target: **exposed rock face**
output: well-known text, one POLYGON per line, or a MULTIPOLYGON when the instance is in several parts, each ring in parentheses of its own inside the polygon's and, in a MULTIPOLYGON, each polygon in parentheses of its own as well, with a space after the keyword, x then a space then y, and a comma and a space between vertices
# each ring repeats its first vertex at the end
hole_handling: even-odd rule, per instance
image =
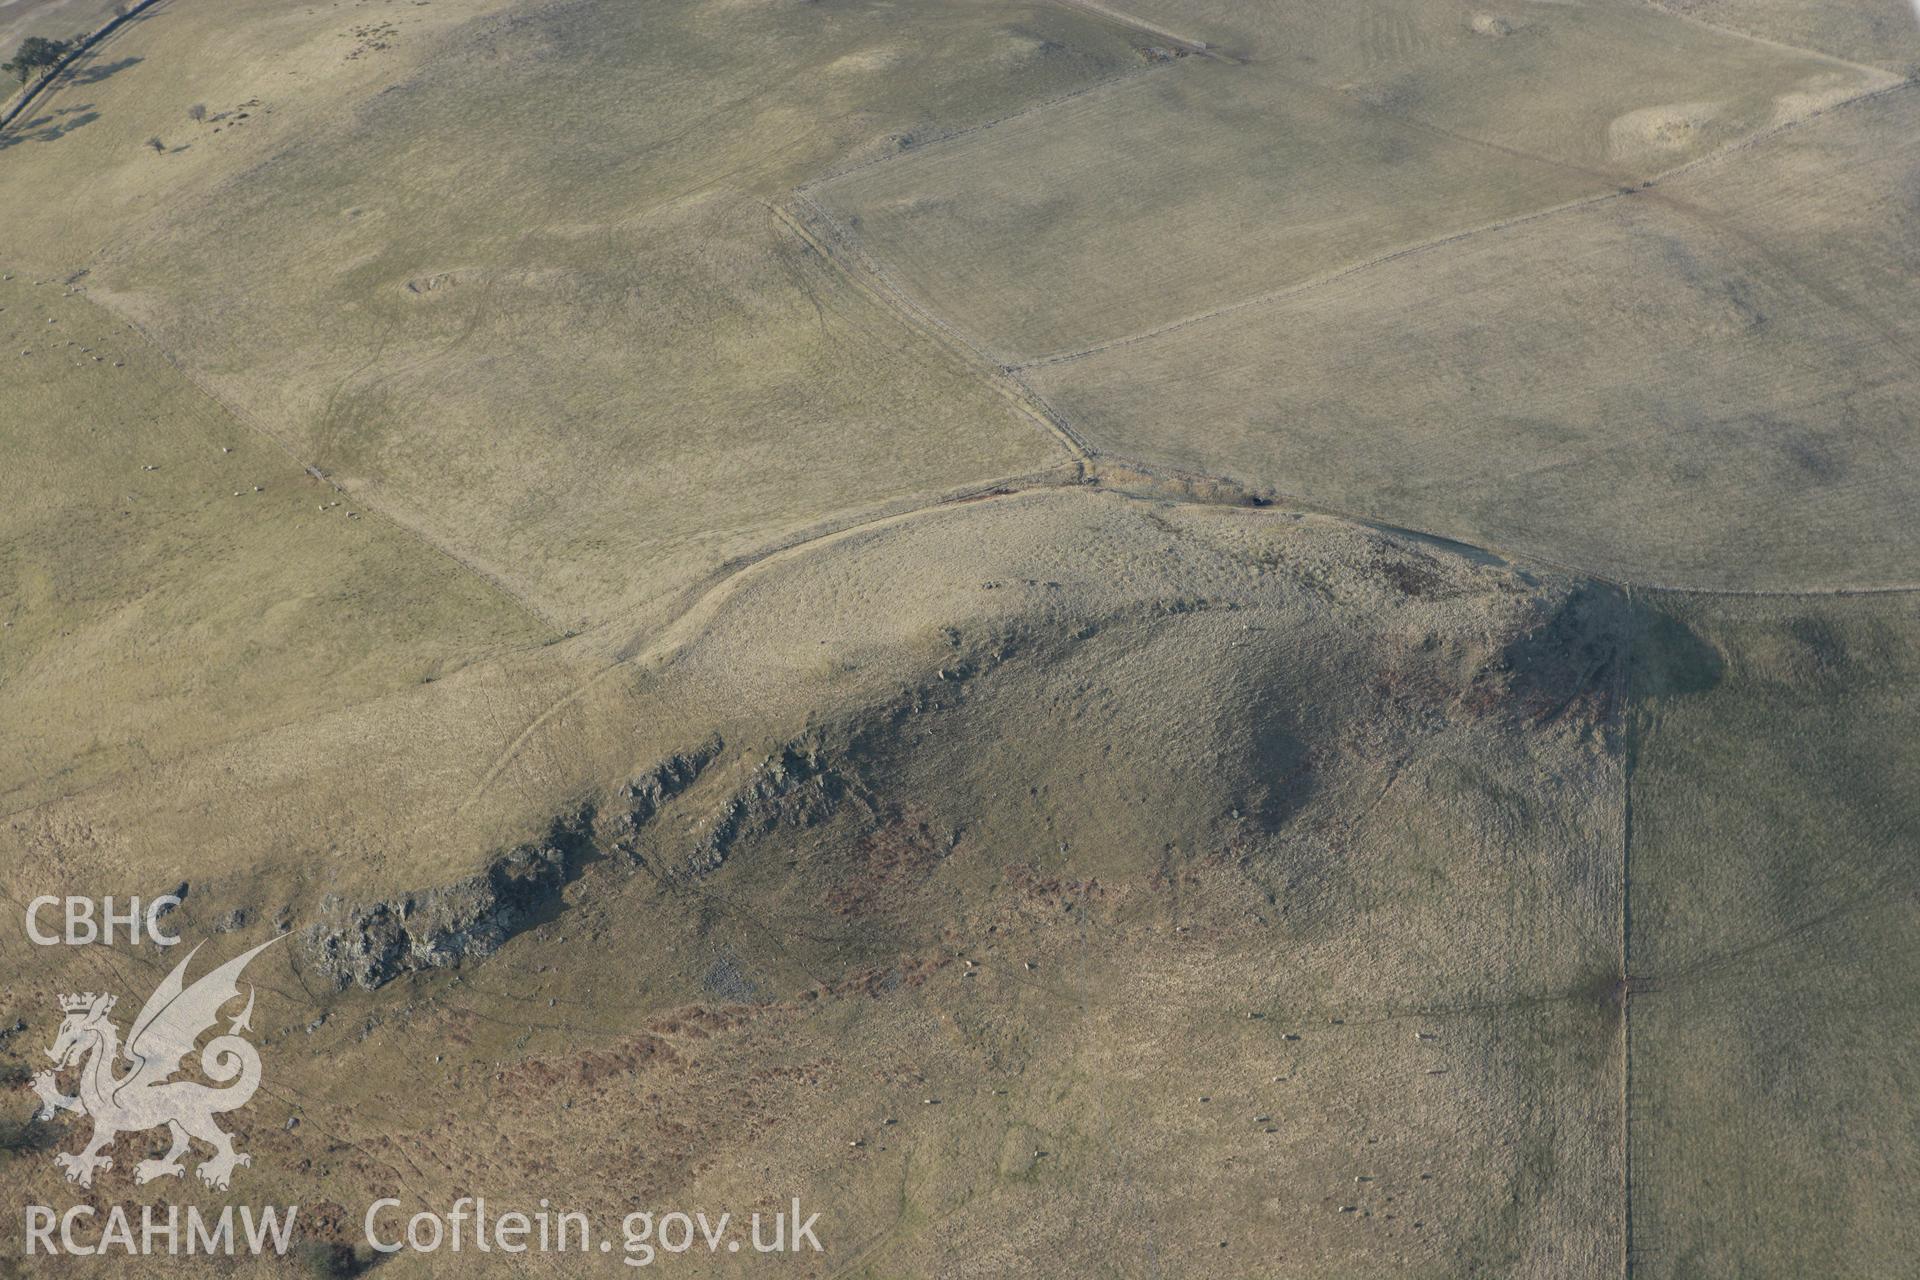
POLYGON ((610 842, 615 843, 629 839, 652 820, 664 805, 692 785, 706 767, 723 749, 723 742, 716 736, 694 750, 674 755, 628 783, 624 789, 625 809, 610 819, 609 826, 610 842))
POLYGON ((744 837, 765 833, 783 824, 798 829, 810 827, 830 816, 854 788, 850 782, 824 760, 818 748, 792 745, 756 768, 747 782, 724 806, 695 846, 690 858, 690 869, 697 875, 709 874, 721 867, 734 844, 744 837))
POLYGON ((542 908, 556 898, 566 876, 567 857, 559 842, 551 841, 515 847, 482 873, 446 886, 364 906, 347 907, 334 897, 324 907, 333 918, 312 925, 301 938, 311 964, 341 989, 352 983, 372 991, 409 972, 457 966, 465 959, 485 957, 535 920, 542 908))
POLYGON ((1610 588, 1580 587, 1559 598, 1545 598, 1504 643, 1497 663, 1479 694, 1510 715, 1540 724, 1566 720, 1589 727, 1613 723, 1628 609, 1620 593, 1610 588))

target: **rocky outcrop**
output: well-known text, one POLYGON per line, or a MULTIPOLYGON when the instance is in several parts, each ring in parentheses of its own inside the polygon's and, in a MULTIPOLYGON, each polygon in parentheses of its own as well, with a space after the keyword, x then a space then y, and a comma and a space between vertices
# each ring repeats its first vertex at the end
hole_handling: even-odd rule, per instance
POLYGON ((483 872, 446 886, 354 907, 333 896, 322 907, 328 918, 311 926, 301 938, 311 966, 341 988, 353 984, 371 990, 412 972, 457 966, 465 960, 485 957, 532 923, 556 900, 567 876, 570 827, 560 827, 548 841, 520 846, 503 855, 483 872))
POLYGON ((710 874, 724 863, 731 848, 743 838, 768 832, 783 825, 796 829, 806 829, 829 817, 854 788, 843 775, 827 763, 817 747, 789 746, 757 767, 744 785, 728 800, 697 841, 690 858, 690 869, 697 875, 710 874))
POLYGON ((652 820, 666 803, 686 790, 723 748, 723 742, 715 736, 696 749, 673 755, 629 782, 618 795, 623 803, 607 817, 606 833, 610 843, 617 845, 628 841, 652 820))

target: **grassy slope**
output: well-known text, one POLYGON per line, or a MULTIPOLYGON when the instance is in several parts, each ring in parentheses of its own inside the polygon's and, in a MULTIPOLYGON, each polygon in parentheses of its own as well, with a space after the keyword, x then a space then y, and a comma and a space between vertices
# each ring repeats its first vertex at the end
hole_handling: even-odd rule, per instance
POLYGON ((1909 490, 1900 408, 1919 354, 1897 284, 1912 272, 1899 212, 1913 95, 1901 89, 1839 109, 1834 103, 1895 84, 1891 75, 1675 19, 1637 3, 1535 9, 1494 23, 1473 7, 1379 4, 1319 16, 1301 8, 1219 4, 1137 14, 1224 52, 832 180, 813 195, 894 281, 1009 363, 1097 450, 1635 580, 1718 587, 1868 585, 1907 581, 1909 490))
MULTIPOLYGON (((1468 1265, 1543 1278, 1590 1267, 1617 1248, 1617 1021, 1605 996, 1617 944, 1620 771, 1608 706, 1614 613, 1606 601, 1324 520, 1069 493, 971 503, 823 545, 740 581, 605 703, 586 701, 522 746, 527 770, 635 771, 716 731, 728 745, 707 774, 643 829, 636 851, 585 866, 560 915, 481 966, 334 998, 312 984, 297 950, 277 958, 261 989, 274 1091, 246 1120, 260 1195, 351 1205, 381 1187, 434 1199, 485 1184, 491 1197, 560 1195, 605 1217, 644 1203, 743 1209, 794 1192, 823 1206, 832 1264, 865 1275, 1133 1273, 1148 1255, 1168 1274, 1456 1274, 1468 1265), (812 822, 790 811, 742 839, 716 874, 692 873, 694 850, 765 757, 804 742, 845 781, 850 799, 812 822)), ((377 887, 433 868, 398 862, 405 818, 378 846, 294 854, 196 879, 182 926, 197 933, 234 904, 255 906, 260 934, 280 901, 304 921, 326 891, 364 892, 363 866, 387 856, 377 887)), ((135 981, 96 952, 32 958, 33 981, 6 992, 39 1034, 43 987, 135 981)), ((168 836, 137 792, 69 809, 64 826, 168 836)), ((276 847, 303 836, 291 805, 256 808, 252 839, 276 847)), ((0 1165, 7 1182, 37 1186, 44 1155, 0 1165)), ((198 816, 214 832, 240 825, 217 807, 198 816)), ((6 888, 17 894, 40 872, 28 860, 6 888)), ((273 796, 256 776, 235 792, 273 796)), ((468 692, 487 670, 447 682, 468 692)))
POLYGON ((1911 860, 1919 811, 1912 792, 1920 618, 1910 597, 1738 603, 1661 601, 1669 621, 1636 670, 1631 881, 1633 969, 1648 990, 1632 997, 1635 1273, 1653 1277, 1896 1274, 1917 1247, 1910 1207, 1920 1186, 1920 1077, 1910 1048, 1920 982, 1911 942, 1917 919, 1911 860))
MULTIPOLYGON (((905 283, 983 343, 1017 361, 1070 351, 1260 295, 1401 248, 1638 181, 1891 77, 1705 30, 1636 5, 1533 9, 1492 36, 1474 30, 1472 7, 1374 3, 1325 14, 1307 7, 1262 7, 1256 17, 1236 11, 1220 23, 1243 34, 1223 43, 1242 63, 1187 57, 1154 78, 841 179, 819 195, 905 283)), ((1213 37, 1214 25, 1186 6, 1128 11, 1213 37)))
MULTIPOLYGON (((951 355, 821 261, 767 206, 797 180, 903 134, 939 134, 1142 64, 1120 37, 1049 7, 925 5, 907 42, 882 6, 643 5, 539 4, 508 17, 400 26, 387 47, 350 61, 349 14, 277 15, 262 24, 280 44, 209 69, 225 99, 261 98, 237 139, 208 123, 168 156, 99 153, 148 128, 159 109, 136 68, 98 86, 99 142, 16 148, 10 159, 59 195, 97 189, 108 216, 34 214, 44 253, 73 257, 104 243, 87 281, 95 296, 139 318, 186 366, 398 520, 505 580, 569 626, 596 624, 825 517, 1062 462, 1048 435, 951 355)), ((222 16, 186 5, 144 34, 153 63, 179 64, 222 16)))
POLYGON ((1910 76, 1920 72, 1920 16, 1907 0, 1865 0, 1853 5, 1816 5, 1797 0, 1659 0, 1674 12, 1762 38, 1821 50, 1910 76))
MULTIPOLYGON (((1163 507, 1084 493, 1001 497, 895 518, 759 562, 702 597, 658 594, 792 525, 1024 459, 1034 431, 776 226, 756 198, 811 174, 1134 65, 1124 39, 1045 9, 926 8, 928 56, 885 47, 896 22, 862 6, 672 7, 668 31, 602 43, 571 6, 499 26, 441 4, 407 8, 395 47, 348 58, 387 7, 263 9, 232 25, 185 5, 139 31, 141 61, 48 104, 74 131, 0 153, 34 180, 0 188, 26 260, 78 268, 255 415, 455 547, 545 590, 549 611, 621 624, 551 647, 477 576, 449 574, 438 606, 436 555, 388 526, 306 518, 296 472, 234 500, 214 460, 276 461, 181 382, 128 342, 129 392, 69 349, 34 382, 64 459, 89 426, 109 425, 87 474, 25 447, 10 543, 27 630, 46 753, 80 752, 58 713, 115 679, 156 737, 207 748, 11 816, 0 830, 0 891, 16 899, 52 884, 145 894, 190 878, 189 933, 244 904, 259 938, 281 907, 303 925, 330 893, 362 898, 443 884, 565 809, 718 732, 728 745, 711 773, 643 832, 640 857, 586 866, 560 916, 469 971, 330 998, 289 948, 261 993, 272 1085, 244 1118, 254 1197, 357 1206, 367 1192, 564 1194, 606 1214, 658 1203, 740 1209, 794 1190, 825 1207, 834 1266, 866 1274, 1610 1274, 1620 1247, 1618 939, 1622 764, 1613 732, 1612 598, 1288 513, 1163 507), (324 713, 277 649, 59 668, 63 627, 103 654, 118 627, 217 616, 230 637, 278 593, 299 603, 281 642, 373 696, 324 713), (816 744, 858 796, 818 822, 783 815, 702 879, 687 864, 766 754, 816 744), (101 546, 53 512, 76 497, 108 511, 131 491, 153 510, 138 538, 101 546), (137 144, 209 89, 230 115, 158 157, 137 144), (213 699, 230 687, 297 720, 236 737, 213 699), (506 143, 490 103, 542 105, 506 143), (807 476, 762 468, 770 446, 810 460, 807 476), (178 449, 143 473, 132 443, 178 449), (859 451, 818 428, 862 421, 859 451)), ((1884 1016, 1912 1002, 1894 862, 1909 816, 1896 785, 1913 628, 1900 606, 1845 604, 1790 619, 1697 609, 1683 618, 1722 655, 1667 627, 1661 681, 1640 673, 1635 948, 1662 987, 1634 997, 1637 1241, 1672 1274, 1813 1270, 1835 1255, 1886 1272, 1908 1254, 1908 1080, 1884 1016), (1783 720, 1817 735, 1813 780, 1783 720), (1827 1051, 1782 1057, 1783 1027, 1827 1051)), ((1899 497, 1900 294, 1874 274, 1901 262, 1876 213, 1898 190, 1886 131, 1861 125, 1839 198, 1816 131, 1786 137, 1780 208, 1744 222, 1709 167, 1677 204, 1598 232, 1588 287, 1617 300, 1627 354, 1695 396, 1795 398, 1702 379, 1728 346, 1852 405, 1826 446, 1778 462, 1830 475, 1828 525, 1799 518, 1780 563, 1807 574, 1899 497), (1681 279, 1649 304, 1607 252, 1625 245, 1681 279), (1811 327, 1843 362, 1794 362, 1790 341, 1811 327)), ((133 986, 149 955, 33 953, 0 934, 0 1027, 26 1016, 9 1061, 38 1052, 53 990, 133 986)), ((1672 520, 1631 461, 1603 486, 1672 555, 1672 520)), ((1693 498, 1703 468, 1775 438, 1756 424, 1674 461, 1693 498)), ((1706 512, 1678 545, 1715 567, 1755 554, 1706 512)), ((1552 353, 1536 313, 1487 307, 1452 353, 1503 329, 1552 353)), ((0 1160, 16 1203, 61 1190, 39 1152, 0 1160)), ((1386 65, 1438 45, 1385 20, 1363 46, 1386 65)), ((1350 390, 1409 341, 1369 312, 1390 340, 1320 391, 1350 390)), ((490 1273, 467 1258, 395 1264, 393 1275, 490 1273)), ((1171 401, 1159 421, 1219 434, 1223 419, 1171 401)), ((1385 448, 1438 468, 1425 438, 1385 448)), ((1581 397, 1546 387, 1556 419, 1581 397)))
MULTIPOLYGON (((723 559, 819 522, 895 508, 931 486, 963 484, 1058 460, 1046 433, 814 256, 754 193, 780 191, 786 174, 885 143, 888 128, 939 130, 1140 62, 1123 40, 1046 9, 930 7, 913 44, 865 5, 782 10, 776 30, 740 8, 546 6, 500 27, 484 5, 211 8, 165 5, 117 36, 43 107, 50 121, 7 136, 1 193, 20 289, 58 298, 66 338, 126 362, 22 360, 8 575, 11 732, 22 753, 6 836, 21 878, 98 876, 146 892, 156 868, 237 887, 275 847, 267 896, 299 895, 313 865, 334 885, 442 883, 539 825, 636 750, 612 653, 644 648, 651 631, 718 579, 723 559), (589 642, 527 651, 551 631, 441 552, 377 519, 344 521, 370 490, 414 526, 566 620, 621 619, 589 642), (160 314, 163 344, 194 339, 178 358, 257 429, 236 422, 100 309, 108 263, 168 292, 112 295, 160 314), (339 468, 357 491, 328 513, 294 460, 339 468), (30 280, 88 265, 77 298, 30 280), (524 137, 502 144, 497 126, 507 105, 526 109, 524 137), (310 217, 316 193, 341 205, 339 224, 310 217), (486 183, 444 173, 481 155, 486 183), (274 291, 275 252, 312 252, 292 264, 274 291), (572 699, 614 711, 569 721, 572 699), (508 750, 531 728, 562 737, 508 750), (188 128, 184 106, 198 100, 211 117, 188 128), (165 155, 141 149, 150 132, 167 135, 165 155), (368 202, 343 190, 364 169, 368 202), (135 515, 74 521, 123 504, 135 515), (113 649, 137 627, 146 647, 113 649)), ((8 329, 45 318, 21 300, 8 329)))
POLYGON ((855 172, 818 190, 817 197, 903 285, 1011 363, 1141 330, 1312 276, 1331 266, 1584 194, 1597 180, 1418 130, 1351 99, 1247 69, 1190 58, 1146 78, 958 141, 855 172))
POLYGON ((449 674, 472 661, 549 638, 554 632, 504 593, 383 521, 348 518, 351 502, 320 510, 339 497, 303 473, 274 443, 238 424, 119 321, 57 284, 14 273, 0 288, 0 337, 7 345, 6 466, 0 469, 0 708, 0 791, 8 811, 179 758, 188 752, 449 674))
POLYGON ((168 1, 150 7, 95 47, 0 139, 8 173, 32 172, 32 181, 9 181, 1 190, 10 231, 9 254, 47 275, 78 270, 106 244, 140 229, 181 199, 259 163, 304 128, 352 109, 354 104, 391 83, 392 76, 459 26, 501 7, 479 0, 413 6, 367 0, 311 7, 256 3, 226 6, 218 18, 199 6, 168 1), (352 33, 391 24, 378 57, 356 52, 370 42, 352 33), (187 113, 195 103, 207 106, 208 120, 195 124, 187 113), (159 136, 167 151, 157 156, 145 144, 159 136))
MULTIPOLYGON (((10 60, 23 40, 32 36, 69 41, 78 33, 93 31, 109 19, 115 7, 114 0, 18 0, 0 11, 0 61, 10 60)), ((0 107, 4 105, 19 88, 18 82, 10 75, 0 79, 0 107)))

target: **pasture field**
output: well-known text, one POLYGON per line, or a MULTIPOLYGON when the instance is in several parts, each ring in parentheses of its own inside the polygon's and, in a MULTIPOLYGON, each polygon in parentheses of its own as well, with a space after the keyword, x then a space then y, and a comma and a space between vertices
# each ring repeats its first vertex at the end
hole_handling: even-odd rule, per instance
MULTIPOLYGON (((1002 393, 829 268, 768 204, 803 174, 905 137, 966 126, 1144 64, 1122 39, 1050 7, 937 6, 903 44, 880 6, 558 5, 454 22, 459 5, 431 6, 349 61, 369 10, 272 11, 250 39, 282 42, 271 56, 243 45, 198 79, 153 86, 137 76, 85 86, 93 122, 52 144, 21 143, 23 165, 46 164, 42 186, 16 189, 30 243, 69 272, 90 261, 89 295, 139 321, 186 369, 372 505, 503 581, 567 627, 595 624, 829 517, 1062 463, 1066 455, 1002 393), (228 115, 176 135, 183 152, 142 153, 137 140, 161 128, 160 93, 217 101, 228 115), (137 168, 165 170, 156 189, 137 168)), ((166 10, 112 51, 182 68, 208 23, 236 20, 188 5, 166 10)), ((50 113, 79 106, 76 86, 46 100, 50 113)))
POLYGON ((1916 1064, 1909 1048, 1920 978, 1910 943, 1916 922, 1912 859, 1919 808, 1912 790, 1920 624, 1911 595, 1830 600, 1660 600, 1667 634, 1690 632, 1708 657, 1676 660, 1658 641, 1643 648, 1632 724, 1631 963, 1641 988, 1629 998, 1634 1272, 1647 1276, 1893 1274, 1917 1247, 1910 1207, 1920 1186, 1916 1064))
MULTIPOLYGON (((1528 147, 1568 162, 1603 160, 1613 120, 1637 113, 1689 83, 1733 115, 1716 115, 1716 128, 1757 127, 1779 117, 1768 99, 1797 78, 1844 72, 1873 81, 1907 74, 1888 62, 1916 25, 1883 21, 1899 0, 1876 0, 1857 6, 1798 5, 1799 13, 1833 37, 1850 28, 1876 30, 1880 43, 1851 53, 1814 39, 1756 39, 1733 24, 1699 20, 1706 9, 1793 9, 1778 0, 1593 0, 1587 3, 1486 4, 1470 0, 1374 0, 1333 8, 1252 0, 1142 0, 1107 9, 1227 57, 1279 68, 1328 87, 1361 95, 1437 125, 1465 129, 1488 141, 1528 147)), ((1681 145, 1711 144, 1704 136, 1670 138, 1681 145)))
POLYGON ((999 359, 1013 364, 1137 332, 1308 278, 1336 265, 1590 192, 1595 179, 1415 128, 1316 87, 1260 78, 1249 70, 1190 57, 1160 71, 987 131, 856 171, 809 193, 899 283, 999 359))
POLYGON ((450 674, 470 662, 547 639, 555 633, 502 591, 316 481, 274 444, 237 423, 126 325, 62 284, 13 271, 0 285, 0 335, 6 354, 9 463, 0 470, 0 609, 6 633, 0 652, 0 792, 8 811, 171 763, 185 754, 450 674))
MULTIPOLYGON (((1634 184, 1826 104, 1895 82, 1891 75, 1713 33, 1642 6, 1539 7, 1505 35, 1476 32, 1466 5, 1362 5, 1325 12, 1310 6, 1259 7, 1278 28, 1226 43, 1217 58, 1189 54, 1142 80, 843 176, 811 194, 908 291, 1010 364, 1055 356, 1190 318, 1410 248, 1634 184), (1374 58, 1370 32, 1401 30, 1374 58), (1623 69, 1604 78, 1577 74, 1595 63, 1623 69)), ((1154 17, 1183 32, 1204 15, 1184 6, 1154 17)))
MULTIPOLYGON (((115 6, 112 0, 11 0, 0 8, 0 61, 10 60, 22 41, 30 37, 70 40, 76 33, 92 31, 104 23, 113 13, 115 6)), ((19 90, 19 82, 11 76, 0 80, 0 108, 19 90)))
POLYGON ((1920 65, 1920 24, 1908 0, 1869 0, 1849 5, 1806 5, 1787 0, 1660 0, 1673 13, 1766 39, 1814 49, 1876 65, 1910 77, 1920 65))
POLYGON ((1238 0, 1147 0, 1122 6, 1135 21, 1182 35, 1216 56, 1241 63, 1247 75, 1314 85, 1366 104, 1386 116, 1566 166, 1635 181, 1864 89, 1894 83, 1906 73, 1834 56, 1811 42, 1804 48, 1743 38, 1736 33, 1676 18, 1644 0, 1601 0, 1597 3, 1489 5, 1466 0, 1376 0, 1334 7, 1238 0))
POLYGON ((1916 94, 1903 88, 1827 115, 1658 185, 1401 257, 1184 326, 1026 369, 1023 375, 1095 449, 1172 468, 1234 477, 1257 489, 1629 581, 1714 588, 1815 589, 1907 584, 1920 531, 1915 524, 1912 311, 1896 302, 1915 252, 1889 189, 1912 164, 1916 94))

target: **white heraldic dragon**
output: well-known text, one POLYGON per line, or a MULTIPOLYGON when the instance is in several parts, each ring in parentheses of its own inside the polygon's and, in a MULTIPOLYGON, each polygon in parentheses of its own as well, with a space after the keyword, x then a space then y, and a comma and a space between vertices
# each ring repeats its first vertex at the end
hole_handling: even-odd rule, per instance
POLYGON ((111 1170, 112 1158, 103 1153, 119 1134, 167 1127, 172 1145, 162 1158, 141 1160, 134 1170, 137 1184, 185 1172, 181 1160, 195 1138, 215 1152, 196 1166, 196 1175, 212 1189, 227 1190, 235 1167, 251 1164, 251 1156, 235 1151, 231 1136, 215 1124, 215 1117, 243 1106, 256 1094, 261 1078, 260 1054, 241 1033, 250 1031, 255 994, 249 986, 245 1008, 200 1050, 199 1067, 211 1084, 173 1079, 203 1033, 217 1024, 222 1008, 239 996, 239 977, 249 962, 277 938, 244 953, 185 986, 185 972, 199 946, 178 963, 146 1001, 122 1045, 119 1028, 109 1019, 117 997, 89 992, 60 997, 64 1018, 49 1054, 57 1068, 37 1073, 32 1084, 42 1103, 37 1119, 47 1120, 63 1109, 93 1118, 93 1137, 80 1153, 60 1153, 54 1158, 70 1182, 89 1188, 96 1171, 111 1170), (79 1067, 77 1094, 61 1095, 55 1073, 79 1067))

